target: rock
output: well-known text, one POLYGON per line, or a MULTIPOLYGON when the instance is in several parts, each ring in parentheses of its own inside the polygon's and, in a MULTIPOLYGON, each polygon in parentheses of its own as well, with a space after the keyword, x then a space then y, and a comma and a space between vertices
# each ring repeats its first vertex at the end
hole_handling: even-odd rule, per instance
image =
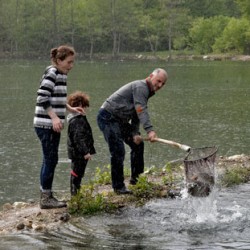
POLYGON ((26 224, 26 228, 31 229, 32 229, 33 221, 28 221, 26 224))
POLYGON ((43 224, 39 225, 34 224, 36 225, 33 225, 32 227, 35 231, 39 231, 40 232, 45 230, 46 228, 47 227, 43 224))
POLYGON ((3 206, 3 211, 6 211, 14 208, 13 207, 10 203, 5 203, 3 206))
POLYGON ((36 217, 38 217, 42 215, 42 212, 40 210, 36 215, 36 217))
POLYGON ((60 220, 64 222, 67 222, 70 218, 70 217, 69 213, 64 213, 60 216, 60 220))
POLYGON ((26 207, 30 204, 23 202, 14 202, 13 205, 14 210, 15 209, 19 209, 25 207, 26 207))
POLYGON ((21 230, 25 228, 25 227, 24 223, 21 223, 17 224, 16 228, 17 230, 21 230))
POLYGON ((244 160, 246 160, 246 155, 242 154, 240 155, 234 155, 227 158, 228 160, 233 161, 240 161, 240 162, 244 160))

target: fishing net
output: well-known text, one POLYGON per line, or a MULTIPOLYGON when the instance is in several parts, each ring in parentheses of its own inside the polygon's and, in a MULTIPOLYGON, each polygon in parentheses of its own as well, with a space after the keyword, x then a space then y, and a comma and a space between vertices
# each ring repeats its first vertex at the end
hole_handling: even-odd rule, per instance
POLYGON ((186 182, 188 193, 193 196, 202 197, 209 195, 214 185, 215 181, 215 165, 216 155, 218 148, 214 146, 211 147, 197 148, 192 149, 192 147, 184 160, 184 163, 186 182))

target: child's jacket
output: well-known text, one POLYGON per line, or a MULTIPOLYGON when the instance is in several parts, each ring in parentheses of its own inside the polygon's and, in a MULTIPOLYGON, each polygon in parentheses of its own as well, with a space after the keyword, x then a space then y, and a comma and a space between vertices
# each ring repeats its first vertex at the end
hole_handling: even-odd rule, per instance
POLYGON ((88 121, 85 115, 77 114, 71 114, 67 117, 68 123, 68 136, 67 140, 68 154, 69 159, 83 158, 86 154, 90 153, 91 155, 96 153, 94 146, 94 141, 92 133, 92 130, 88 121))

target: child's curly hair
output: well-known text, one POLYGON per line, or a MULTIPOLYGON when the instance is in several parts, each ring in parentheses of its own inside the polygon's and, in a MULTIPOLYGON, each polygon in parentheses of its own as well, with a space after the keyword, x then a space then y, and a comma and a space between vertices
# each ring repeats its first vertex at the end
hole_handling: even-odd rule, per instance
POLYGON ((85 107, 89 107, 89 99, 90 99, 88 95, 86 93, 79 91, 75 91, 75 92, 69 95, 67 99, 68 103, 71 107, 78 107, 80 106, 85 107))

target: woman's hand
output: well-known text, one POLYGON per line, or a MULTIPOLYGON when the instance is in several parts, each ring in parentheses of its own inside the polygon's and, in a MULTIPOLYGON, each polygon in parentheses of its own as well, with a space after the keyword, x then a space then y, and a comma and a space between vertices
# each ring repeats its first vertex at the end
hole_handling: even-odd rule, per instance
POLYGON ((53 110, 54 109, 50 108, 48 110, 48 114, 50 117, 52 121, 53 126, 53 130, 56 132, 60 133, 63 128, 63 125, 61 120, 56 114, 53 110))
POLYGON ((68 103, 66 106, 68 111, 72 113, 80 113, 84 115, 85 114, 86 114, 85 108, 81 107, 71 107, 68 103))
POLYGON ((56 132, 60 133, 63 128, 63 126, 62 122, 59 117, 55 116, 57 117, 52 118, 53 130, 56 132))

